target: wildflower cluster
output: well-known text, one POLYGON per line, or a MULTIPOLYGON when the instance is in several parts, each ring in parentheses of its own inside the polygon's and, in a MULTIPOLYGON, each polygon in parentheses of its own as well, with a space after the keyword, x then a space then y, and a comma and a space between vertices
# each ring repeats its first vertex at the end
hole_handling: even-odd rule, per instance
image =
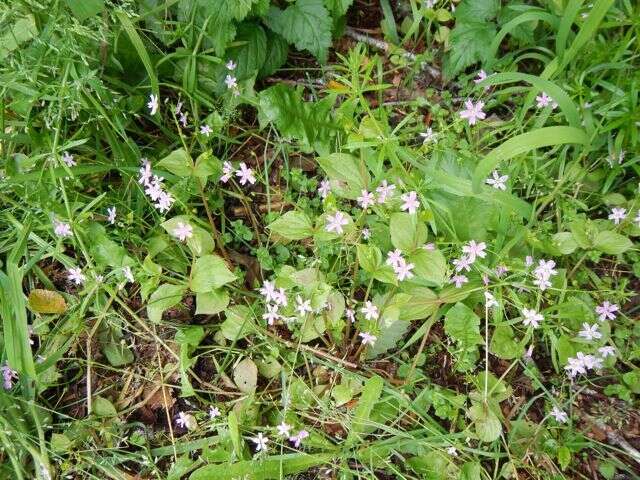
POLYGON ((142 159, 142 164, 139 170, 139 176, 138 183, 142 185, 146 194, 154 204, 154 207, 163 213, 169 211, 175 200, 171 194, 165 190, 163 183, 164 179, 153 174, 151 170, 151 163, 145 158, 142 159))

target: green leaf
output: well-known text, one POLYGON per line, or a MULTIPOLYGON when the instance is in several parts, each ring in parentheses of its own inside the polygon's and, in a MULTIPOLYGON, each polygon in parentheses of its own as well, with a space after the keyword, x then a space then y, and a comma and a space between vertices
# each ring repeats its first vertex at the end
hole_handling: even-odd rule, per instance
POLYGON ((219 289, 208 292, 196 293, 196 315, 213 315, 221 312, 226 309, 229 303, 229 295, 225 290, 219 289))
POLYGON ((447 275, 447 268, 446 259, 440 250, 428 250, 420 249, 408 257, 408 261, 415 265, 413 272, 416 276, 416 280, 421 280, 426 282, 431 286, 442 287, 446 281, 447 275))
POLYGON ((391 241, 394 247, 404 252, 412 252, 425 243, 427 238, 427 230, 426 225, 418 220, 416 215, 402 212, 399 212, 391 214, 389 228, 391 235, 391 241))
POLYGON ((483 339, 479 332, 480 318, 468 307, 462 303, 457 303, 446 313, 444 325, 445 333, 458 342, 467 347, 483 343, 483 339))
POLYGON ((398 342, 406 332, 410 326, 410 322, 399 320, 400 311, 397 307, 387 306, 382 313, 378 325, 380 329, 375 344, 367 350, 367 358, 373 358, 382 354, 394 348, 398 342))
POLYGON ((379 248, 373 245, 363 244, 358 244, 356 248, 358 261, 361 268, 367 272, 372 273, 376 272, 382 265, 382 254, 379 248))
POLYGON ((270 29, 284 37, 289 43, 293 43, 298 50, 306 50, 310 52, 322 63, 326 61, 331 40, 332 19, 324 5, 322 0, 297 0, 295 4, 289 6, 284 11, 272 5, 264 21, 270 29))
POLYGON ((623 253, 633 247, 631 240, 625 236, 613 231, 602 231, 597 234, 594 240, 594 249, 598 250, 606 254, 615 255, 623 253))
POLYGON ((316 160, 332 182, 332 189, 336 194, 351 199, 355 199, 361 195, 362 190, 366 189, 370 182, 370 178, 369 173, 364 163, 354 156, 346 153, 333 153, 327 156, 318 157, 316 160))
POLYGON ((67 5, 75 17, 81 22, 90 17, 96 15, 104 10, 105 6, 103 0, 84 0, 80 1, 74 0, 66 0, 67 5))
POLYGON ((314 454, 302 453, 289 454, 269 456, 263 459, 242 461, 231 464, 227 462, 220 464, 214 464, 201 467, 190 475, 189 480, 231 480, 239 478, 249 478, 253 480, 274 480, 281 479, 283 475, 293 475, 304 472, 313 467, 330 463, 335 454, 329 453, 314 454))
POLYGON ((259 77, 266 77, 276 72, 280 67, 284 65, 287 59, 289 50, 287 41, 281 36, 272 32, 267 38, 267 50, 265 59, 262 67, 259 73, 259 77))
POLYGON ((212 236, 208 231, 199 226, 192 223, 189 216, 185 215, 179 215, 163 222, 161 225, 170 236, 175 239, 173 234, 179 223, 190 224, 193 230, 193 236, 187 239, 187 245, 195 256, 201 256, 212 252, 214 248, 214 244, 212 236))
POLYGON ((183 149, 179 149, 172 152, 168 155, 158 162, 158 167, 165 169, 174 174, 181 177, 189 177, 192 173, 193 167, 193 163, 189 154, 183 149))
POLYGON ((497 440, 502 432, 502 426, 499 419, 487 405, 474 403, 469 409, 469 415, 474 423, 476 435, 481 442, 491 442, 497 440))
POLYGON ((146 49, 142 40, 133 24, 127 15, 123 10, 119 10, 114 13, 119 20, 130 39, 148 74, 152 93, 159 96, 159 89, 157 76, 154 67, 151 62, 150 56, 146 49))
POLYGON ((33 312, 47 314, 60 314, 65 312, 67 308, 66 302, 63 296, 57 292, 43 289, 34 289, 29 293, 28 300, 29 307, 33 312))
POLYGON ((324 4, 330 12, 334 18, 337 18, 343 16, 347 13, 348 8, 350 7, 354 0, 324 0, 324 4))
POLYGON ((449 42, 451 49, 445 57, 443 68, 443 73, 446 79, 450 79, 469 66, 475 63, 484 61, 487 57, 488 51, 487 47, 491 42, 496 33, 496 29, 494 24, 490 22, 478 21, 466 21, 462 22, 456 22, 456 26, 451 32, 449 36, 449 42))
POLYGON ((500 358, 508 360, 521 357, 523 353, 523 346, 518 343, 514 338, 513 328, 508 325, 502 325, 495 328, 491 339, 490 348, 491 353, 492 353, 500 358))
POLYGON ((489 174, 497 167, 499 163, 541 147, 573 143, 587 145, 589 144, 589 139, 587 135, 583 130, 567 126, 555 126, 551 127, 546 127, 512 137, 488 153, 477 165, 473 175, 473 186, 475 191, 479 192, 489 174))
MULTIPOLYGON (((255 77, 259 70, 263 68, 267 55, 267 37, 262 27, 254 23, 243 23, 238 28, 236 42, 240 42, 239 46, 228 49, 226 55, 227 59, 233 59, 237 66, 233 73, 236 78, 240 81, 255 77)), ((221 66, 221 81, 229 73, 224 66, 221 66)))
POLYGON ((473 22, 490 20, 496 17, 500 9, 500 0, 464 0, 456 7, 455 16, 457 22, 473 22))
POLYGON ((376 375, 367 380, 364 387, 356 408, 355 412, 347 438, 344 446, 349 447, 355 444, 369 425, 369 419, 374 406, 381 394, 384 384, 383 379, 376 375))
POLYGON ((100 396, 96 396, 93 400, 92 409, 92 413, 99 417, 113 417, 117 416, 117 412, 112 402, 105 398, 100 396))
POLYGON ((300 240, 312 236, 314 232, 313 226, 311 220, 304 212, 298 211, 289 211, 267 226, 274 233, 289 240, 300 240))
POLYGON ((243 305, 237 305, 227 309, 225 321, 221 325, 221 331, 223 336, 227 339, 233 341, 241 339, 245 337, 253 331, 252 313, 250 309, 243 305))
POLYGON ((395 295, 389 305, 397 305, 400 311, 399 320, 409 321, 423 319, 429 317, 437 309, 440 304, 438 297, 433 291, 426 287, 409 285, 403 287, 404 293, 395 295))
POLYGON ((18 19, 13 25, 9 27, 5 33, 0 38, 0 60, 5 59, 10 53, 18 48, 22 44, 34 38, 38 35, 38 30, 35 18, 33 15, 28 15, 23 18, 18 19))
POLYGON ((228 283, 233 282, 237 278, 228 268, 224 260, 217 255, 205 255, 197 259, 191 273, 190 289, 194 292, 199 293, 210 292, 211 290, 219 288, 228 283))
POLYGON ((195 167, 192 174, 196 177, 203 179, 205 179, 213 175, 216 180, 222 171, 219 159, 213 155, 209 150, 199 155, 196 160, 195 167))
POLYGON ((576 241, 575 241, 571 232, 558 232, 552 236, 553 245, 561 254, 566 255, 573 253, 577 249, 578 245, 576 241))
POLYGON ((150 297, 147 307, 147 314, 150 321, 156 323, 160 322, 164 311, 178 304, 181 300, 186 288, 184 285, 162 284, 150 297))
POLYGON ((254 362, 250 358, 245 358, 236 365, 233 372, 233 378, 236 385, 241 392, 246 393, 251 393, 255 391, 257 384, 258 369, 254 362))

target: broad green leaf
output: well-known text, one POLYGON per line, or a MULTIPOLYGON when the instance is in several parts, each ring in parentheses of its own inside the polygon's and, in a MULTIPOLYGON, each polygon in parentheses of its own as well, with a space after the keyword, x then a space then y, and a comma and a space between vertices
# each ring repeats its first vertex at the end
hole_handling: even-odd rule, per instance
POLYGON ((449 42, 451 49, 445 57, 443 68, 443 73, 446 79, 450 79, 469 66, 475 63, 484 61, 487 57, 489 51, 488 47, 496 33, 495 23, 476 20, 470 21, 456 22, 456 26, 451 32, 449 36, 449 42))
POLYGON ((205 179, 213 175, 216 181, 222 171, 219 159, 213 155, 210 151, 207 151, 198 156, 195 163, 195 167, 193 171, 193 176, 203 179, 205 179))
POLYGON ((400 309, 392 306, 387 306, 383 311, 378 322, 379 330, 375 344, 367 350, 367 358, 373 358, 382 354, 394 348, 398 342, 406 332, 410 326, 410 322, 399 320, 400 309))
POLYGON ((164 311, 180 303, 183 295, 186 290, 186 286, 182 285, 163 284, 150 296, 147 307, 147 314, 150 321, 156 323, 160 322, 164 311))
POLYGON ((185 475, 191 471, 196 461, 190 458, 189 454, 185 454, 177 458, 179 459, 172 465, 167 475, 167 480, 181 480, 185 475))
POLYGON ((332 182, 332 189, 338 194, 350 199, 354 199, 361 195, 362 190, 366 189, 370 182, 370 178, 369 173, 364 162, 352 155, 344 153, 333 153, 327 156, 322 156, 317 158, 318 163, 332 182))
POLYGON ((97 396, 93 398, 92 407, 92 413, 99 417, 113 417, 117 416, 117 412, 112 402, 105 398, 101 396, 97 396))
POLYGON ((464 22, 485 21, 490 20, 496 17, 500 9, 500 0, 464 0, 456 7, 455 14, 456 22, 464 22))
POLYGON ((286 63, 289 49, 286 40, 281 36, 272 32, 267 37, 267 50, 265 59, 259 74, 260 77, 266 77, 273 74, 282 66, 286 63))
POLYGON ((502 432, 502 426, 499 419, 487 405, 474 403, 469 409, 469 415, 474 424, 476 434, 479 440, 483 442, 491 442, 497 440, 502 432))
POLYGON ((391 214, 389 228, 391 235, 391 241, 394 247, 406 253, 412 252, 425 243, 427 238, 427 230, 426 226, 423 222, 419 221, 416 215, 400 212, 391 214))
POLYGON ((102 12, 105 9, 104 0, 84 0, 80 1, 74 0, 66 0, 67 5, 77 19, 82 22, 88 18, 102 12))
POLYGON ((258 369, 254 362, 250 358, 245 358, 234 367, 233 376, 234 381, 239 390, 244 393, 251 393, 255 391, 257 384, 258 369))
POLYGON ((568 255, 572 253, 577 249, 578 245, 573 236, 571 232, 558 232, 552 236, 553 245, 560 253, 564 255, 568 255))
POLYGON ((226 319, 221 325, 221 332, 226 339, 233 341, 241 339, 245 337, 253 331, 252 311, 244 305, 237 305, 226 309, 226 319))
POLYGON ((294 44, 298 50, 306 50, 310 52, 322 63, 326 61, 331 40, 332 19, 324 5, 322 0, 298 0, 284 10, 282 10, 272 5, 264 21, 269 28, 282 36, 289 42, 294 44))
POLYGON ((376 375, 367 380, 364 387, 356 408, 355 412, 347 438, 345 442, 345 446, 349 447, 353 445, 360 439, 360 435, 365 432, 368 426, 371 413, 375 404, 381 395, 384 384, 383 379, 376 375))
POLYGON ((373 273, 379 269, 382 265, 382 254, 379 248, 373 245, 363 244, 358 244, 356 248, 358 261, 361 268, 369 273, 373 273))
POLYGON ((193 235, 185 242, 195 256, 201 256, 211 253, 214 249, 214 242, 212 236, 208 231, 193 223, 190 217, 186 215, 179 215, 163 222, 161 225, 170 236, 175 239, 174 233, 179 223, 190 224, 193 230, 193 235))
POLYGON ((304 212, 291 210, 287 212, 267 226, 274 233, 289 240, 300 240, 312 236, 314 232, 314 228, 310 219, 304 212))
POLYGON ((445 256, 438 250, 428 250, 420 249, 408 257, 408 261, 415 265, 413 272, 416 280, 420 280, 426 282, 431 286, 442 287, 446 281, 447 275, 447 266, 445 256))
POLYGON ((196 294, 196 315, 213 315, 221 312, 226 309, 229 303, 229 295, 225 290, 220 289, 212 291, 199 293, 196 294))
POLYGON ((217 255, 205 255, 197 259, 192 270, 191 275, 190 289, 194 292, 199 293, 209 292, 235 280, 237 278, 228 268, 224 260, 217 255))
POLYGON ((517 342, 514 338, 514 333, 512 328, 508 325, 502 325, 495 328, 491 339, 490 348, 491 353, 492 353, 500 358, 508 360, 521 357, 524 349, 522 345, 517 342))
POLYGON ((313 467, 330 463, 333 457, 333 453, 310 454, 306 453, 296 453, 271 456, 262 459, 242 461, 234 463, 213 464, 202 467, 190 475, 189 480, 231 480, 239 478, 247 478, 253 480, 276 480, 281 479, 283 475, 293 475, 304 472, 313 467))
POLYGON ((483 339, 479 332, 480 318, 468 307, 462 303, 457 303, 446 313, 444 325, 445 333, 455 340, 459 342, 464 346, 471 346, 483 343, 483 339))
POLYGON ((168 155, 158 162, 158 167, 165 169, 174 174, 180 177, 187 177, 191 175, 193 170, 193 163, 189 154, 183 149, 179 149, 172 152, 168 155))
POLYGON ((28 300, 29 307, 33 312, 45 314, 60 314, 65 312, 67 308, 66 302, 63 296, 57 292, 43 289, 34 289, 29 293, 28 300))
POLYGON ((474 172, 473 179, 473 186, 475 191, 479 192, 486 179, 493 170, 497 167, 500 162, 508 160, 516 156, 530 151, 542 147, 573 143, 587 145, 589 144, 589 139, 587 135, 583 130, 567 126, 554 126, 542 128, 513 137, 491 151, 479 162, 474 172))
POLYGON ((18 48, 22 44, 34 38, 38 35, 38 29, 34 15, 28 15, 24 17, 16 20, 14 24, 9 26, 0 37, 0 60, 5 59, 10 53, 18 48))
POLYGON ((352 0, 324 0, 325 5, 333 17, 337 18, 345 15, 348 9, 354 1, 352 0))
MULTIPOLYGON (((236 41, 240 45, 227 49, 226 58, 234 60, 237 66, 233 73, 236 78, 240 81, 254 77, 263 66, 267 57, 267 37, 262 27, 254 23, 242 23, 237 30, 236 41)), ((221 80, 229 73, 224 66, 220 66, 221 80)))
POLYGON ((390 305, 398 305, 400 312, 399 320, 409 321, 423 319, 429 317, 437 309, 440 304, 438 297, 433 291, 426 287, 409 285, 403 287, 404 293, 395 295, 390 305), (400 296, 404 297, 397 303, 395 299, 400 296))
POLYGON ((633 247, 633 244, 628 237, 612 231, 602 231, 597 234, 594 240, 594 249, 595 249, 607 254, 614 255, 620 254, 628 250, 633 247))

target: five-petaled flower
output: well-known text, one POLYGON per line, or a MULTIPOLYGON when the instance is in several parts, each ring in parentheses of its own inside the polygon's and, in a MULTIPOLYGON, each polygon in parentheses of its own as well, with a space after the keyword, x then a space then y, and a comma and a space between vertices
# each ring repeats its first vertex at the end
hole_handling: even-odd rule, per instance
POLYGON ((69 167, 75 166, 77 164, 75 160, 74 161, 74 156, 68 152, 65 151, 62 158, 63 162, 69 167))
POLYGON ((329 180, 327 179, 323 179, 320 183, 318 190, 319 193, 321 198, 326 198, 329 194, 331 190, 331 185, 329 180))
POLYGON ((228 70, 232 71, 235 70, 236 66, 237 66, 232 59, 230 60, 229 60, 225 66, 227 69, 228 70))
POLYGON ((293 443, 296 448, 300 447, 301 444, 303 440, 309 437, 309 433, 305 430, 300 430, 297 434, 289 438, 289 441, 293 443))
POLYGON ((616 225, 620 224, 620 222, 626 218, 627 214, 627 210, 624 208, 613 208, 611 214, 609 214, 608 219, 613 220, 614 224, 616 225))
POLYGON ((378 203, 382 204, 386 202, 387 198, 391 197, 396 187, 394 184, 388 184, 387 180, 383 180, 380 186, 375 189, 378 194, 378 203))
POLYGON ((542 92, 542 94, 538 96, 536 96, 537 106, 539 108, 544 108, 551 105, 552 109, 553 109, 557 108, 558 104, 549 96, 545 93, 547 92, 542 92))
POLYGON ((230 180, 233 175, 233 170, 234 172, 233 166, 229 161, 225 161, 224 160, 222 170, 223 170, 223 174, 220 178, 221 183, 226 183, 230 180))
POLYGON ((602 338, 602 334, 599 330, 599 325, 597 324, 590 325, 586 322, 583 322, 582 327, 584 328, 579 332, 579 336, 584 338, 589 341, 602 338))
POLYGON ((150 94, 149 100, 150 101, 146 104, 150 111, 150 115, 154 116, 157 112, 159 107, 159 97, 153 94, 150 94))
POLYGON ((507 187, 506 186, 506 182, 510 176, 504 175, 501 176, 495 169, 492 173, 492 178, 486 178, 485 183, 491 186, 496 189, 505 191, 507 187))
POLYGON ((465 109, 460 112, 460 117, 467 120, 470 125, 475 125, 478 120, 483 120, 487 115, 483 112, 484 102, 480 101, 474 103, 471 99, 465 100, 465 109))
POLYGON ((618 304, 613 304, 608 301, 604 301, 601 305, 595 307, 595 311, 598 315, 600 321, 611 320, 615 320, 617 315, 616 313, 619 309, 618 304))
POLYGON ((379 315, 379 312, 377 306, 375 305, 370 301, 366 301, 365 306, 361 308, 361 312, 364 314, 366 319, 369 320, 374 320, 378 319, 379 315))
POLYGON ((276 427, 279 435, 283 437, 289 437, 292 426, 288 424, 284 421, 283 421, 278 425, 276 427))
POLYGON ((417 210, 420 204, 417 198, 417 194, 414 190, 406 193, 401 196, 401 200, 405 203, 401 206, 401 210, 406 211, 411 214, 414 214, 417 210))
POLYGON ((237 87, 237 79, 233 76, 229 74, 226 76, 224 81, 228 89, 236 89, 237 87))
POLYGON ((368 332, 360 332, 359 335, 361 337, 363 346, 364 345, 374 345, 377 339, 378 338, 374 335, 368 332))
POLYGON ((437 136, 436 132, 435 134, 430 126, 425 132, 421 133, 419 133, 419 136, 423 138, 423 144, 426 144, 430 142, 435 142, 437 136))
POLYGON ((256 451, 258 452, 267 450, 267 444, 269 441, 268 437, 264 436, 261 431, 259 432, 256 437, 252 437, 251 440, 256 446, 256 451))
POLYGON ((178 222, 175 229, 173 230, 172 234, 179 240, 183 242, 192 237, 193 235, 193 228, 189 223, 178 222))
POLYGON ((68 237, 70 237, 72 234, 71 226, 67 223, 56 221, 54 221, 54 233, 58 236, 63 238, 68 237))
POLYGON ((454 275, 451 279, 451 283, 454 283, 456 288, 460 288, 466 283, 468 283, 468 278, 464 275, 454 275))
POLYGON ((564 411, 560 409, 556 406, 554 406, 550 413, 551 417, 552 415, 558 423, 566 423, 568 420, 568 416, 564 411))
POLYGON ((603 359, 608 357, 609 356, 615 356, 616 351, 614 347, 607 345, 606 346, 600 347, 598 350, 603 359))
POLYGON ((326 224, 325 228, 327 232, 334 232, 338 234, 344 233, 343 227, 349 223, 347 217, 343 212, 338 211, 333 215, 328 215, 326 218, 326 224))
POLYGON ((76 285, 80 285, 84 282, 86 278, 82 271, 79 267, 75 267, 77 268, 69 268, 67 272, 69 281, 73 281, 76 285))
POLYGON ((361 192, 361 196, 358 197, 357 200, 361 208, 366 210, 369 206, 371 206, 375 204, 375 195, 371 192, 366 191, 368 190, 363 189, 361 192))
POLYGON ((532 309, 523 308, 522 312, 523 318, 523 324, 526 326, 531 326, 534 328, 538 328, 540 322, 544 320, 543 315, 539 313, 532 309))
POLYGON ((239 183, 242 185, 249 183, 253 185, 256 181, 254 174, 252 169, 247 167, 245 163, 241 162, 239 165, 240 168, 236 171, 235 175, 239 178, 239 183))
POLYGON ((299 294, 296 298, 297 305, 296 306, 296 311, 297 309, 299 316, 303 316, 308 312, 312 312, 313 310, 311 306, 310 300, 304 300, 299 294))
POLYGON ((211 136, 210 135, 213 131, 211 127, 207 124, 205 124, 200 126, 200 132, 201 134, 206 136, 207 137, 211 136))
POLYGON ((477 242, 474 240, 472 240, 462 247, 462 252, 466 253, 472 263, 475 262, 477 257, 484 258, 486 257, 486 251, 485 253, 486 245, 484 242, 477 242))
POLYGON ((222 415, 218 407, 214 406, 210 406, 209 412, 209 416, 211 420, 213 420, 222 415))

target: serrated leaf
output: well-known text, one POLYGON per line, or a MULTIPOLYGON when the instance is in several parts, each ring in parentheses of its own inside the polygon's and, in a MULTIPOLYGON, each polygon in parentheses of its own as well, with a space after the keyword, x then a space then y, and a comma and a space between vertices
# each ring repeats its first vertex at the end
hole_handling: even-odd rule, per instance
POLYGON ((205 255, 197 259, 192 270, 191 275, 190 289, 194 292, 199 293, 209 292, 235 280, 237 278, 228 268, 224 260, 217 255, 205 255))
POLYGON ((326 61, 331 41, 332 18, 321 0, 297 0, 295 4, 291 5, 284 10, 272 6, 264 20, 269 28, 282 36, 289 42, 294 44, 298 50, 306 50, 310 52, 322 63, 326 61))
POLYGON ((28 302, 30 308, 33 312, 47 314, 60 314, 65 312, 67 307, 66 302, 63 296, 57 292, 44 289, 34 289, 29 293, 28 302))
POLYGON ((184 285, 163 284, 150 296, 147 308, 147 313, 149 320, 156 323, 160 322, 164 311, 178 304, 181 300, 186 288, 184 285))
POLYGON ((277 71, 280 67, 284 65, 288 57, 288 53, 289 49, 287 41, 281 36, 275 33, 271 33, 267 38, 267 50, 265 59, 259 73, 259 77, 265 77, 271 75, 277 71))
MULTIPOLYGON (((254 23, 243 23, 238 28, 235 40, 240 45, 228 49, 226 55, 226 59, 233 59, 237 66, 232 74, 240 81, 255 77, 259 70, 263 68, 267 55, 267 37, 262 27, 254 23)), ((224 66, 221 66, 221 80, 229 73, 224 66)))
POLYGON ((245 358, 235 366, 233 374, 233 378, 236 385, 241 392, 247 393, 251 393, 255 391, 257 384, 258 369, 254 362, 250 358, 245 358))
POLYGON ((289 240, 300 240, 312 236, 314 232, 313 226, 311 220, 304 212, 296 211, 289 211, 267 226, 274 233, 289 240))
POLYGON ((455 13, 456 21, 463 22, 469 22, 486 21, 496 17, 500 9, 500 0, 463 0, 456 8, 455 13))
POLYGON ((469 66, 475 63, 485 61, 488 50, 487 46, 490 45, 492 40, 496 33, 496 28, 493 23, 481 21, 459 21, 450 33, 449 38, 450 50, 446 55, 443 67, 443 73, 446 79, 450 79, 469 66))

